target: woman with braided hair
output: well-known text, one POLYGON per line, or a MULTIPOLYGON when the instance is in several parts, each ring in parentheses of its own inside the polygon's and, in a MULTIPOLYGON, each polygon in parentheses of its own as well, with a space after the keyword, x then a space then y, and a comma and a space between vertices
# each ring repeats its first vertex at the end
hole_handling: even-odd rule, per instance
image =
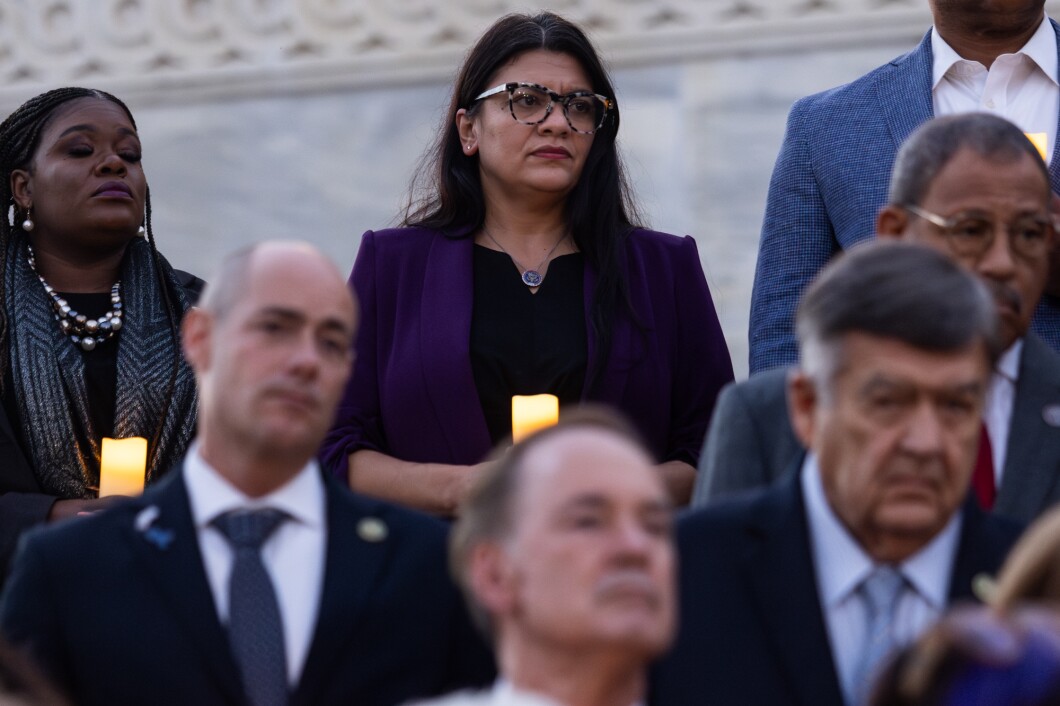
POLYGON ((132 114, 121 100, 104 92, 81 88, 59 88, 30 99, 0 124, 0 198, 7 206, 7 217, 0 219, 0 435, 0 571, 6 566, 19 534, 28 526, 102 508, 109 499, 97 499, 101 438, 140 436, 148 439, 147 480, 155 480, 183 455, 195 428, 195 384, 181 353, 178 324, 204 283, 196 277, 172 269, 155 247, 148 187, 141 163, 141 147, 132 114))

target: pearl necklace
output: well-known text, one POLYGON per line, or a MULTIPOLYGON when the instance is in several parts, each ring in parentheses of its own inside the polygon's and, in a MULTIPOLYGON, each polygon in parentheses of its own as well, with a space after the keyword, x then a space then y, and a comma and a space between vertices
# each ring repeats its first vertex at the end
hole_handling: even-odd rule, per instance
POLYGON ((62 332, 70 337, 71 341, 86 351, 91 351, 99 345, 111 339, 122 327, 122 304, 120 291, 121 281, 114 282, 110 292, 112 306, 110 310, 97 319, 91 319, 73 310, 66 300, 59 296, 37 271, 32 247, 27 244, 29 265, 40 281, 51 300, 54 314, 62 332))
POLYGON ((483 225, 482 231, 506 256, 507 254, 521 274, 521 279, 525 285, 531 288, 537 287, 542 284, 544 277, 539 271, 549 260, 558 247, 562 243, 567 239, 568 235, 564 234, 550 250, 536 268, 532 269, 524 268, 492 235, 483 225))

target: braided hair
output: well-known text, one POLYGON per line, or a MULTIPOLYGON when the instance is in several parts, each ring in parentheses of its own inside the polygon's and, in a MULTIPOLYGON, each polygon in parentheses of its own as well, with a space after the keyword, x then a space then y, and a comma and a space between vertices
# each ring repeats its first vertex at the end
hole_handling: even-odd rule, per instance
MULTIPOLYGON (((15 238, 22 237, 14 225, 22 220, 13 198, 11 176, 13 171, 28 169, 40 143, 42 133, 59 107, 72 101, 85 98, 109 101, 121 108, 136 130, 135 119, 126 104, 114 95, 101 90, 78 87, 64 87, 48 91, 26 101, 0 124, 0 204, 9 204, 9 213, 0 218, 0 371, 7 370, 10 364, 10 337, 6 301, 6 288, 1 284, 6 281, 8 244, 15 238)), ((156 247, 151 218, 152 211, 149 186, 145 193, 144 226, 154 265, 155 275, 164 300, 167 318, 174 342, 171 369, 164 409, 150 443, 149 456, 153 455, 164 426, 180 366, 179 315, 172 300, 159 253, 156 247)), ((0 374, 0 395, 5 394, 6 377, 0 374)))

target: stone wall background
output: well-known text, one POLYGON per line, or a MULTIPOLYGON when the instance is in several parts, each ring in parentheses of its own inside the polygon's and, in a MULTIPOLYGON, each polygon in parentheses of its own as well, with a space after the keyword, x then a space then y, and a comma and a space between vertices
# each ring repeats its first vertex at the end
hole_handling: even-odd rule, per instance
MULTIPOLYGON (((352 263, 362 231, 395 224, 409 180, 444 111, 452 78, 466 49, 493 20, 509 11, 534 11, 540 7, 504 0, 0 0, 0 111, 6 114, 38 92, 60 85, 87 85, 112 91, 127 101, 138 119, 154 201, 154 224, 161 249, 176 266, 207 276, 218 256, 241 244, 267 238, 296 237, 315 241, 346 270, 352 263)), ((852 79, 916 45, 931 22, 926 0, 555 0, 548 6, 587 27, 612 67, 624 121, 619 139, 649 224, 658 230, 695 235, 739 378, 746 375, 748 309, 760 222, 769 178, 790 105, 799 97, 852 79)), ((1060 0, 1047 3, 1056 15, 1060 0)))

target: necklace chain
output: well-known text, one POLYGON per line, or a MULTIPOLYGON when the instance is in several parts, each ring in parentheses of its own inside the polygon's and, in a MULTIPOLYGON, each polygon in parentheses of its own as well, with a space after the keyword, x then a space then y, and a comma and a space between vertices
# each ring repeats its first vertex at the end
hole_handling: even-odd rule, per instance
POLYGON ((552 247, 536 268, 530 269, 523 267, 505 247, 498 241, 494 237, 483 225, 482 230, 485 235, 505 254, 511 259, 513 263, 520 272, 522 282, 531 288, 541 286, 545 276, 540 273, 541 268, 548 262, 561 243, 567 239, 568 235, 565 233, 552 247))
POLYGON ((123 319, 120 280, 114 283, 110 291, 111 309, 95 320, 77 312, 44 279, 36 269, 33 248, 27 244, 29 266, 37 276, 51 300, 55 318, 62 332, 70 337, 71 341, 86 351, 90 351, 114 337, 123 327, 123 319))

